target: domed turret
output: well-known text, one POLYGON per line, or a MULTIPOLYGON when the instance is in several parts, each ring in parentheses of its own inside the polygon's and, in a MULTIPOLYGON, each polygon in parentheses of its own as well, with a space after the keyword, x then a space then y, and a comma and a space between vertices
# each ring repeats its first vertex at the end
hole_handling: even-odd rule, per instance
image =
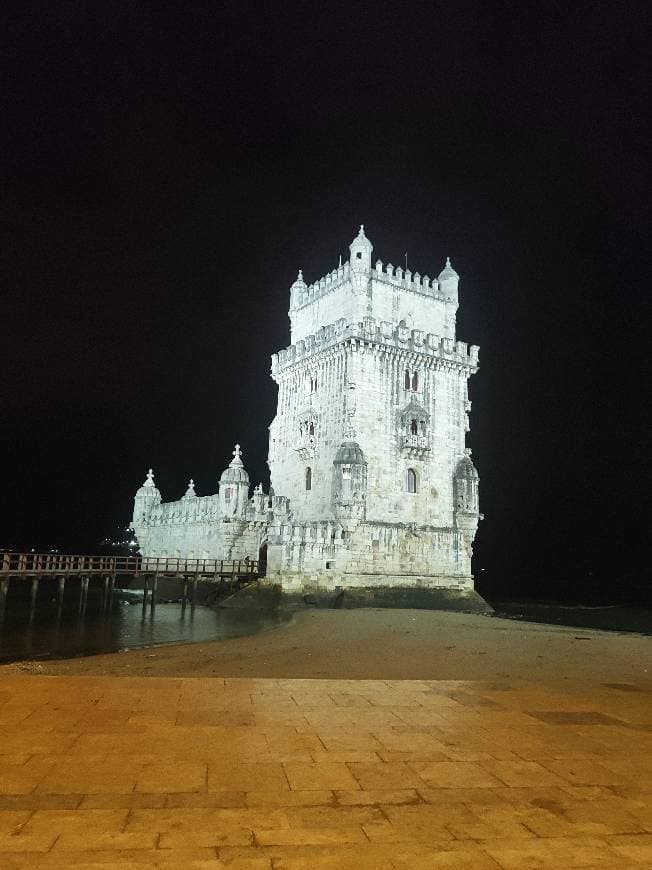
POLYGON ((350 245, 350 257, 351 269, 358 272, 365 271, 369 271, 371 267, 371 255, 373 250, 373 246, 370 240, 365 236, 364 229, 364 225, 361 225, 357 236, 350 245))
POLYGON ((221 475, 219 483, 219 497, 220 511, 223 517, 243 516, 248 501, 249 483, 249 476, 245 469, 242 461, 240 445, 236 444, 233 453, 234 458, 221 475))
POLYGON ((479 475, 472 461, 469 456, 466 456, 461 459, 456 468, 454 476, 456 480, 462 480, 479 481, 479 475))
POLYGON ((307 286, 303 278, 302 270, 299 270, 297 278, 291 286, 290 291, 290 307, 295 308, 299 306, 303 303, 306 290, 307 290, 307 286))
POLYGON ((154 482, 154 473, 150 467, 143 485, 137 491, 134 501, 134 509, 132 522, 132 526, 136 529, 136 524, 140 524, 146 520, 152 508, 161 503, 161 494, 154 482))
POLYGON ((364 454, 358 443, 353 441, 345 441, 339 447, 333 462, 334 465, 351 464, 366 464, 364 454))
POLYGON ((470 457, 466 455, 460 460, 455 469, 453 477, 453 501, 455 525, 463 534, 469 552, 478 527, 479 516, 479 475, 470 457))
POLYGON ((367 483, 367 463, 363 452, 359 444, 354 441, 344 441, 337 450, 333 463, 333 473, 332 504, 335 517, 342 521, 359 521, 364 519, 367 483))
POLYGON ((440 291, 448 300, 457 302, 458 298, 458 293, 459 275, 451 266, 450 258, 447 256, 445 267, 439 275, 438 280, 440 291))

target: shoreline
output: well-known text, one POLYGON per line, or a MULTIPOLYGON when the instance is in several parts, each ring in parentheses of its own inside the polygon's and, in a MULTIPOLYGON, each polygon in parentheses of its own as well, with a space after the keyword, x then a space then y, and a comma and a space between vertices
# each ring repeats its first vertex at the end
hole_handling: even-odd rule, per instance
POLYGON ((652 688, 652 649, 649 636, 632 632, 608 631, 444 611, 372 609, 346 610, 307 610, 294 613, 290 621, 253 634, 228 639, 152 646, 66 659, 24 660, 0 665, 0 675, 20 674, 101 676, 238 677, 325 679, 533 680, 548 682, 632 682, 652 688))

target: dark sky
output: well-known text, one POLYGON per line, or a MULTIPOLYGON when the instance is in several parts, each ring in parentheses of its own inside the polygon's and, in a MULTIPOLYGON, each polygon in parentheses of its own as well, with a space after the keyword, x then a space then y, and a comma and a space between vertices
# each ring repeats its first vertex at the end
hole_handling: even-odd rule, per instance
POLYGON ((334 267, 363 221, 377 257, 397 264, 406 248, 412 268, 436 276, 448 254, 461 277, 458 337, 481 346, 481 372, 471 380, 473 456, 481 476, 482 525, 476 544, 476 570, 544 596, 549 578, 587 578, 610 587, 649 576, 650 473, 649 469, 650 223, 649 13, 645 3, 607 3, 202 4, 64 2, 14 5, 3 31, 3 265, 1 314, 2 510, 0 545, 89 549, 131 516, 133 494, 152 464, 165 499, 179 498, 192 474, 200 494, 213 493, 236 440, 240 441, 253 482, 266 479, 267 427, 274 413, 276 388, 269 376, 269 354, 289 344, 288 289, 300 266, 310 282, 334 267))

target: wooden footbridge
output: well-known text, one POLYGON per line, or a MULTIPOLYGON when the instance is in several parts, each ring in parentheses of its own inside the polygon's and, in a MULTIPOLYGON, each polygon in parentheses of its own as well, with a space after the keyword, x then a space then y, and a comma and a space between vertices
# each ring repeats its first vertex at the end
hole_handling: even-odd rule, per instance
POLYGON ((241 586, 259 577, 259 564, 257 560, 186 559, 173 557, 101 556, 0 552, 0 613, 4 610, 10 582, 31 582, 30 614, 33 616, 40 581, 47 578, 56 579, 58 586, 58 612, 60 616, 66 582, 75 578, 79 580, 79 608, 82 613, 86 608, 89 586, 92 580, 103 588, 103 608, 108 607, 116 586, 130 585, 135 581, 143 584, 143 610, 147 605, 149 596, 152 609, 156 605, 158 580, 163 577, 177 579, 183 583, 182 605, 195 604, 198 581, 225 584, 234 591, 241 586))

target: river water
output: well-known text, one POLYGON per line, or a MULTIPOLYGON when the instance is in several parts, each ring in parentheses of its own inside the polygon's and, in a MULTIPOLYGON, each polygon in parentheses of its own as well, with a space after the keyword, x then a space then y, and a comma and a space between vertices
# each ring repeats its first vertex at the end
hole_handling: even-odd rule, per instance
POLYGON ((165 644, 218 640, 250 634, 287 622, 291 615, 279 609, 255 610, 232 608, 212 608, 198 605, 182 607, 181 602, 158 603, 153 611, 149 605, 143 610, 142 594, 116 591, 110 608, 104 611, 101 591, 90 586, 85 614, 79 613, 79 597, 67 589, 61 614, 58 619, 56 601, 48 595, 39 597, 32 619, 28 605, 23 596, 12 599, 11 591, 0 627, 0 660, 5 662, 26 659, 63 658, 165 644))
POLYGON ((530 602, 497 601, 491 600, 496 616, 515 620, 578 628, 603 630, 619 632, 631 632, 652 635, 652 609, 648 607, 640 607, 620 605, 566 605, 558 603, 529 601, 530 602))
MULTIPOLYGON (((154 609, 142 607, 142 591, 117 590, 108 609, 104 609, 101 589, 90 586, 85 613, 79 613, 79 591, 71 584, 66 590, 61 614, 57 616, 57 605, 52 588, 42 588, 34 612, 30 617, 28 586, 24 584, 19 594, 9 594, 4 615, 0 617, 0 662, 28 659, 62 658, 167 644, 196 642, 224 639, 251 634, 285 623, 292 617, 288 609, 274 607, 236 608, 195 606, 159 601, 154 609)), ((652 634, 652 609, 617 606, 572 606, 543 602, 517 602, 491 601, 495 609, 495 616, 526 621, 581 628, 652 634)))

